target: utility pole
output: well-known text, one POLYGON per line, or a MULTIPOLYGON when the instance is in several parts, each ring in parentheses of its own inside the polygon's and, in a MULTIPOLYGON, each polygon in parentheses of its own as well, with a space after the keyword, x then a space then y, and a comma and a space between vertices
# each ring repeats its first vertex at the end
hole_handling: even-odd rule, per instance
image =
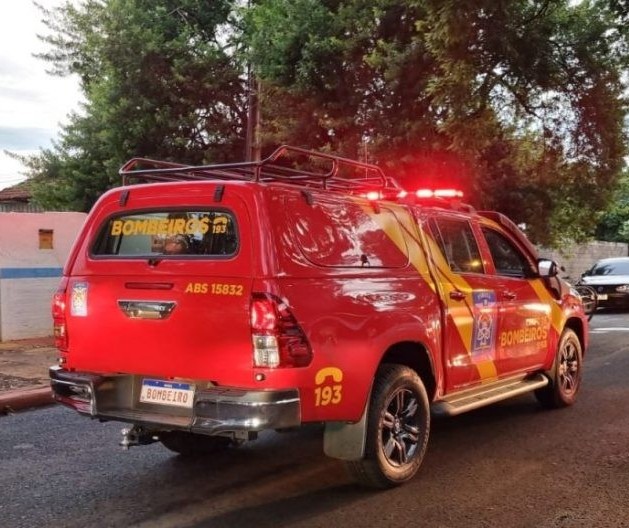
MULTIPOLYGON (((260 82, 255 75, 250 60, 247 64, 247 118, 245 154, 246 161, 260 161, 261 157, 260 134, 260 106, 259 102, 260 86, 260 82)), ((247 0, 247 8, 251 8, 251 0, 247 0)))
POLYGON ((261 157, 260 134, 260 106, 259 101, 260 81, 256 78, 249 63, 247 78, 248 106, 247 117, 246 142, 246 161, 260 161, 261 157))

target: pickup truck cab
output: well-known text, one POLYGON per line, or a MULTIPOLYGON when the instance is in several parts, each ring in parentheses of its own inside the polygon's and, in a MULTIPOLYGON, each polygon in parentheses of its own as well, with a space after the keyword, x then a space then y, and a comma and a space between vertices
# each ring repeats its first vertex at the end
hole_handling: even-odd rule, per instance
POLYGON ((236 446, 265 430, 291 428, 315 421, 325 424, 324 452, 343 460, 358 482, 380 488, 401 484, 416 475, 427 448, 431 414, 454 415, 531 391, 545 408, 572 405, 580 387, 583 357, 588 343, 588 321, 578 294, 558 277, 555 263, 538 258, 535 248, 510 220, 496 212, 478 212, 461 203, 455 191, 424 191, 408 195, 376 166, 292 147, 282 147, 262 162, 193 167, 142 159, 131 160, 121 170, 124 185, 105 193, 93 208, 71 252, 52 305, 59 362, 49 371, 55 400, 95 419, 128 422, 121 445, 125 447, 159 441, 178 454, 194 456, 236 446))

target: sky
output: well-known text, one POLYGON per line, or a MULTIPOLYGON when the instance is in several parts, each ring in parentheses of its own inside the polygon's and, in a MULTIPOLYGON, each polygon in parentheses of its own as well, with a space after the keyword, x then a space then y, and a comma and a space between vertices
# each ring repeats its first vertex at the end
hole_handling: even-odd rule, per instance
MULTIPOLYGON (((0 189, 14 185, 25 179, 23 165, 4 154, 6 150, 20 154, 29 154, 50 146, 53 139, 57 138, 62 124, 66 123, 68 114, 74 110, 79 111, 81 98, 78 78, 62 78, 49 75, 45 71, 51 65, 31 55, 48 49, 46 45, 37 39, 37 34, 47 34, 48 30, 41 20, 43 16, 30 0, 0 0, 0 105, 0 189)), ((65 0, 38 0, 47 8, 62 4, 65 0)))

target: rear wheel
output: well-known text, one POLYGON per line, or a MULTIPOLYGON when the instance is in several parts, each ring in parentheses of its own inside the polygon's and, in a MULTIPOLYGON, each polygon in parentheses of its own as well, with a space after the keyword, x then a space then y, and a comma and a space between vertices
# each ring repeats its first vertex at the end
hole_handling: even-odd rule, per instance
POLYGON ((224 437, 214 437, 195 434, 183 431, 170 431, 159 434, 159 439, 165 447, 174 452, 186 457, 191 456, 202 456, 218 452, 224 450, 229 447, 232 443, 231 439, 224 437))
POLYGON ((575 332, 570 329, 565 329, 559 342, 555 360, 554 374, 550 384, 544 388, 536 390, 535 395, 544 408, 559 408, 569 406, 574 403, 581 384, 583 360, 581 344, 575 332))
POLYGON ((361 484, 375 488, 390 488, 401 484, 411 479, 417 472, 422 462, 426 449, 429 435, 430 419, 428 397, 423 384, 416 372, 406 366, 385 364, 378 371, 371 397, 368 416, 365 455, 361 460, 347 462, 347 467, 354 478, 361 484))

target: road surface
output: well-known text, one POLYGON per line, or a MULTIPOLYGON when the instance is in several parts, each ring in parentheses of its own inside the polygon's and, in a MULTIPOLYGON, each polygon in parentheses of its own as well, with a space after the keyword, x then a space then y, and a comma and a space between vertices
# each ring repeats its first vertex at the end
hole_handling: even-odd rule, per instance
POLYGON ((42 526, 83 527, 87 526, 202 527, 371 527, 406 526, 440 528, 471 527, 600 528, 629 528, 629 314, 603 314, 592 319, 592 343, 586 359, 584 383, 576 406, 558 411, 542 411, 531 394, 454 418, 434 420, 428 452, 419 475, 406 486, 383 492, 366 491, 351 484, 340 463, 323 456, 319 426, 288 433, 267 433, 255 442, 208 459, 187 463, 158 444, 122 451, 117 445, 122 424, 94 422, 59 406, 0 417, 0 525, 12 528, 42 526))

